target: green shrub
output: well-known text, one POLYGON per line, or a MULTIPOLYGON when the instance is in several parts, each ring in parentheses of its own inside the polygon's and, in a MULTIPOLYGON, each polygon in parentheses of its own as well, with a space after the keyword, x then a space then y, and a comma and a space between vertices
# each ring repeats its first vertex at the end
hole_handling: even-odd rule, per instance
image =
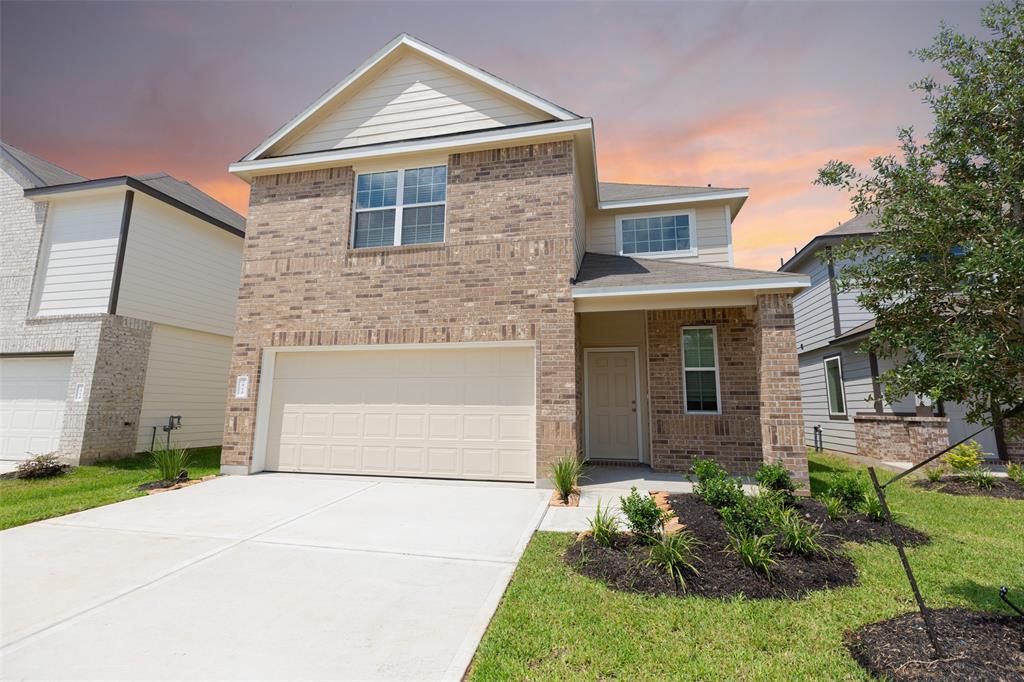
POLYGON ((774 537, 768 534, 760 535, 744 535, 730 535, 730 543, 727 549, 738 556, 743 564, 756 572, 760 572, 770 579, 772 568, 777 562, 774 556, 774 537))
POLYGON ((996 477, 989 471, 980 467, 976 469, 967 471, 964 475, 965 480, 979 488, 985 490, 990 490, 997 485, 996 477))
POLYGON ((868 489, 868 484, 864 477, 853 471, 848 471, 833 475, 826 493, 826 497, 833 497, 839 499, 847 510, 856 511, 861 504, 868 489))
POLYGON ((790 472, 781 464, 776 463, 774 464, 765 464, 760 467, 756 474, 756 479, 760 487, 764 489, 786 493, 791 493, 796 490, 796 486, 792 480, 790 472))
POLYGON ((880 522, 884 520, 884 510, 880 500, 876 495, 869 493, 865 493, 860 504, 860 511, 866 515, 871 521, 880 522))
POLYGON ((694 550, 698 542, 695 535, 691 532, 686 530, 681 530, 675 533, 669 534, 663 533, 655 539, 651 547, 649 556, 645 563, 661 568, 667 572, 681 589, 685 589, 685 580, 684 571, 689 571, 697 575, 698 572, 694 565, 695 557, 694 550))
POLYGON ((596 543, 606 547, 611 547, 619 533, 619 522, 617 517, 608 506, 603 508, 599 500, 594 515, 589 521, 590 525, 590 529, 596 543))
POLYGON ((552 481, 557 492, 564 502, 568 503, 570 495, 577 490, 579 482, 582 476, 583 464, 576 455, 568 455, 555 462, 552 466, 552 481))
POLYGON ((823 556, 830 552, 820 543, 821 533, 821 527, 802 518, 793 508, 783 510, 774 518, 782 545, 788 550, 799 555, 808 556, 818 555, 823 556))
POLYGON ((55 477, 62 474, 71 468, 68 464, 64 463, 55 453, 37 455, 21 462, 16 467, 13 477, 23 479, 35 479, 55 477))
POLYGON ((1016 463, 1012 463, 1007 466, 1007 476, 1011 479, 1024 486, 1024 465, 1016 463))
POLYGON ((658 530, 660 530, 669 514, 660 509, 652 497, 646 493, 639 493, 634 485, 628 496, 620 497, 620 507, 626 518, 626 523, 632 533, 639 539, 646 542, 651 541, 658 530))
POLYGON ((822 500, 826 510, 827 518, 831 521, 843 520, 846 512, 846 507, 843 501, 835 497, 827 497, 822 500))
POLYGON ((945 461, 954 471, 962 473, 976 469, 980 466, 983 454, 983 450, 977 442, 972 440, 966 443, 962 443, 953 448, 945 456, 945 461))
POLYGON ((735 506, 719 508, 719 513, 728 532, 735 534, 760 535, 766 531, 783 508, 777 495, 770 492, 764 492, 756 496, 743 496, 735 506))
POLYGON ((725 469, 716 462, 710 459, 699 458, 695 458, 691 468, 692 474, 696 477, 698 481, 703 481, 712 478, 720 478, 728 475, 725 469))
POLYGON ((945 471, 944 467, 940 465, 928 468, 925 473, 929 481, 934 483, 939 482, 941 478, 945 471))
POLYGON ((171 448, 154 451, 150 454, 158 476, 158 480, 175 480, 182 477, 187 478, 187 469, 192 463, 193 458, 191 452, 185 448, 171 448))
POLYGON ((735 478, 724 475, 703 479, 695 486, 694 491, 707 504, 720 511, 725 508, 732 507, 740 504, 744 497, 741 481, 735 478))

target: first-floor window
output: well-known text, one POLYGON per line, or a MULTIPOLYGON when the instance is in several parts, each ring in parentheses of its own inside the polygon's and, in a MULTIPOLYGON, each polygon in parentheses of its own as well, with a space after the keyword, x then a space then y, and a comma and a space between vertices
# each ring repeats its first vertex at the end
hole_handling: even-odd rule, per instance
POLYGON ((826 386, 829 410, 830 416, 846 416, 846 411, 841 362, 841 358, 837 356, 825 358, 824 362, 826 386))
POLYGON ((716 333, 714 327, 693 327, 682 329, 682 344, 685 411, 689 413, 720 413, 720 398, 718 378, 716 333))
POLYGON ((444 242, 447 169, 444 165, 429 167, 358 174, 356 182, 355 211, 352 242, 353 248, 362 248, 440 242, 444 242))

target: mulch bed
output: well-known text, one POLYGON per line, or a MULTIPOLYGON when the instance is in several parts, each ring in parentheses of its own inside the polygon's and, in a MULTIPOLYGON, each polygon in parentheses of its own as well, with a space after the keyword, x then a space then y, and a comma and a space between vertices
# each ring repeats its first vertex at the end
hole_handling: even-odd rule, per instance
POLYGON ((996 498, 1024 500, 1024 486, 1010 478, 997 478, 994 486, 990 489, 981 488, 961 478, 950 476, 944 476, 935 482, 925 479, 915 481, 912 485, 927 490, 941 492, 954 495, 969 496, 983 496, 996 498))
POLYGON ((156 490, 168 488, 188 482, 189 478, 187 472, 183 471, 176 479, 169 479, 153 481, 141 484, 135 490, 142 491, 156 490))
POLYGON ((882 678, 900 681, 978 680, 995 681, 1024 680, 1024 651, 1021 646, 1024 635, 1024 619, 957 608, 933 610, 939 642, 944 658, 932 661, 933 652, 920 616, 916 611, 845 633, 845 643, 855 660, 870 673, 882 678))
MULTIPOLYGON (((681 590, 662 568, 645 565, 650 550, 629 535, 620 536, 613 547, 603 547, 588 536, 570 546, 564 557, 567 563, 582 574, 601 581, 613 589, 653 595, 695 595, 712 598, 725 598, 740 594, 752 599, 777 598, 798 599, 809 591, 853 585, 857 580, 856 567, 840 549, 844 541, 864 542, 888 539, 882 524, 872 522, 862 515, 852 515, 844 522, 829 522, 822 503, 812 500, 799 500, 796 507, 807 519, 822 524, 825 535, 820 542, 834 552, 830 557, 806 557, 777 552, 771 580, 744 565, 736 555, 726 551, 728 536, 717 512, 694 494, 669 495, 668 502, 682 525, 694 534, 700 543, 695 563, 698 574, 687 574, 685 588, 681 590)), ((898 526, 906 544, 921 544, 929 541, 926 535, 910 528, 898 526)))

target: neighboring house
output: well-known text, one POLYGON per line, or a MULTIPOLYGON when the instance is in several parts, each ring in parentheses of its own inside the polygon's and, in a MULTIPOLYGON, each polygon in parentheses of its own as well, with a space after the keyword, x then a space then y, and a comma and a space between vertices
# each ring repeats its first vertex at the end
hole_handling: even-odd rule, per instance
POLYGON ((807 476, 791 298, 809 282, 806 276, 732 268, 732 223, 748 197, 747 189, 598 183, 592 122, 404 34, 398 37, 230 169, 252 185, 222 465, 228 474, 272 470, 532 481, 547 479, 553 460, 579 452, 590 460, 649 464, 656 470, 685 472, 696 456, 715 458, 737 474, 752 474, 763 461, 782 461, 803 481, 807 476))
POLYGON ((0 149, 0 267, 2 271, 0 319, 0 459, 22 459, 32 454, 56 452, 75 464, 123 456, 167 443, 168 434, 162 430, 171 416, 180 417, 180 428, 173 431, 172 444, 196 446, 217 445, 221 439, 245 219, 190 185, 163 174, 88 180, 4 143, 0 149))
MULTIPOLYGON (((952 402, 933 406, 927 400, 917 401, 912 396, 892 405, 883 402, 879 375, 892 367, 892 361, 858 350, 874 326, 874 317, 858 303, 856 291, 837 291, 836 279, 846 263, 832 257, 831 247, 847 239, 870 236, 876 232, 869 214, 862 214, 813 239, 779 268, 781 272, 807 274, 812 285, 794 297, 806 444, 834 451, 857 454, 893 461, 918 461, 979 430, 982 426, 966 421, 964 406, 952 402)), ((975 438, 988 454, 997 454, 996 437, 989 428, 975 438)))

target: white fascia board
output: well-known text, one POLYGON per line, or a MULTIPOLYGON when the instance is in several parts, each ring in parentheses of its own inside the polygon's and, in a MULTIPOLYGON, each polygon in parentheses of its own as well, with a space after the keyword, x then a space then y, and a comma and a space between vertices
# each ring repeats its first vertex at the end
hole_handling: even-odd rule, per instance
POLYGON ((745 199, 749 197, 749 190, 743 189, 741 190, 734 190, 685 195, 662 197, 647 199, 607 201, 600 201, 598 209, 613 209, 642 208, 685 203, 720 200, 745 199))
POLYGON ((333 165, 342 162, 371 158, 441 150, 450 150, 454 152, 466 147, 495 144, 531 138, 569 134, 592 129, 592 121, 588 118, 569 120, 513 128, 469 133, 455 137, 437 138, 337 149, 291 156, 235 162, 228 167, 229 172, 244 177, 250 173, 269 172, 284 172, 312 167, 333 165))
POLYGON ((581 117, 441 51, 406 34, 401 34, 386 45, 353 71, 344 79, 322 95, 303 111, 280 128, 243 158, 242 162, 257 159, 271 147, 293 131, 317 111, 327 104, 393 52, 403 46, 407 46, 462 73, 550 115, 560 120, 577 119, 581 117))
POLYGON ((740 282, 706 282, 672 285, 646 285, 615 287, 573 287, 572 293, 573 299, 584 298, 626 296, 699 293, 740 291, 785 290, 803 289, 810 286, 810 277, 805 275, 781 282, 777 278, 744 280, 740 282))

